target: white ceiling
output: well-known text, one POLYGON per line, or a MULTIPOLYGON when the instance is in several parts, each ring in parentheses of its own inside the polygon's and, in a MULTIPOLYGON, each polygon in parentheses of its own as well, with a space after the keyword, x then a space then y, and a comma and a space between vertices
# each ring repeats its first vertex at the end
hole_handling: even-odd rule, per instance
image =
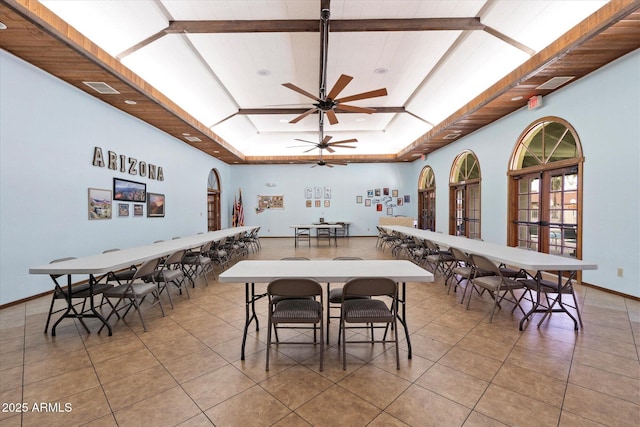
MULTIPOLYGON (((321 41, 319 32, 194 33, 165 34, 150 42, 144 40, 164 31, 174 21, 231 20, 319 20, 321 0, 39 0, 48 8, 157 89, 246 156, 298 156, 307 150, 296 138, 318 141, 318 114, 310 115, 294 125, 289 123, 297 114, 239 115, 239 109, 291 107, 311 108, 313 101, 283 86, 289 82, 314 94, 319 94, 321 41)), ((327 67, 328 91, 342 73, 353 76, 353 80, 339 95, 346 96, 385 87, 389 96, 355 101, 348 104, 365 107, 404 107, 408 113, 338 114, 339 124, 330 126, 325 120, 324 133, 338 139, 358 138, 356 149, 336 149, 336 154, 393 154, 401 150, 602 6, 608 1, 593 0, 331 0, 331 22, 346 19, 477 18, 492 31, 474 30, 343 32, 329 32, 327 67)), ((318 155, 316 149, 306 155, 318 155)))

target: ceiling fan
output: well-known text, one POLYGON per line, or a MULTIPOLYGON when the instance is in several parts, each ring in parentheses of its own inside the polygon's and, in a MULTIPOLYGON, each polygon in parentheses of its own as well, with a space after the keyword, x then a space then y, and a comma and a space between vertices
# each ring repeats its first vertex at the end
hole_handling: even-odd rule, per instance
MULTIPOLYGON (((327 135, 318 143, 301 139, 294 139, 297 141, 304 142, 315 146, 305 151, 305 153, 313 150, 317 148, 318 149, 322 150, 326 149, 330 154, 335 152, 334 148, 350 148, 352 149, 357 147, 345 145, 342 144, 354 143, 358 140, 355 138, 331 142, 332 136, 327 135)), ((292 146, 287 148, 306 147, 308 145, 299 145, 297 146, 292 146)))
POLYGON ((339 110, 370 114, 377 110, 370 108, 360 107, 344 104, 348 102, 378 97, 387 95, 387 89, 383 88, 340 98, 337 98, 341 92, 351 81, 353 77, 343 74, 338 79, 327 95, 326 91, 327 65, 329 22, 330 13, 329 9, 321 9, 321 49, 320 72, 320 82, 319 97, 291 83, 284 83, 283 86, 301 94, 316 101, 311 108, 293 119, 288 123, 296 123, 313 113, 319 112, 322 116, 325 112, 331 125, 339 123, 335 112, 339 110))
POLYGON ((335 161, 325 161, 323 158, 322 151, 321 149, 319 160, 317 162, 313 162, 311 163, 316 163, 311 166, 313 168, 317 166, 326 166, 330 168, 331 168, 336 165, 345 166, 347 165, 347 163, 335 161))

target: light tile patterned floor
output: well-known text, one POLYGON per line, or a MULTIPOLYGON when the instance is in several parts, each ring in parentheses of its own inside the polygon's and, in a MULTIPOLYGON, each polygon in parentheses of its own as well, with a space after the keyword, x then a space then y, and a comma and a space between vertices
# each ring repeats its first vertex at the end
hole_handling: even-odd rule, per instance
MULTIPOLYGON (((338 321, 331 322, 332 343, 325 353, 325 370, 319 373, 317 349, 310 346, 284 346, 272 352, 271 371, 265 372, 266 301, 260 300, 261 331, 249 333, 246 361, 239 358, 244 312, 244 284, 197 283, 190 300, 175 294, 176 309, 168 308, 165 319, 154 309, 146 313, 150 330, 144 333, 135 312, 115 324, 113 337, 96 333, 97 324, 90 320, 91 335, 72 320, 62 321, 55 338, 43 333, 50 296, 0 310, 0 425, 7 426, 91 425, 96 426, 274 426, 446 426, 450 425, 587 426, 591 425, 634 426, 640 425, 640 302, 586 287, 578 288, 585 327, 576 333, 566 315, 555 315, 538 329, 533 323, 523 332, 518 331, 519 314, 511 315, 508 305, 497 313, 493 323, 488 323, 489 300, 475 295, 470 311, 463 308, 439 281, 431 284, 408 284, 408 317, 414 356, 408 361, 404 339, 401 345, 401 370, 395 370, 393 346, 349 345, 346 372, 336 342, 338 321), (33 404, 60 403, 60 412, 34 412, 33 404), (26 403, 29 411, 16 414, 15 404, 26 403)), ((294 248, 292 239, 280 238, 262 239, 263 249, 251 258, 272 259, 294 255, 320 259, 351 255, 371 259, 391 258, 389 251, 375 250, 375 238, 341 238, 337 248, 328 245, 294 248)))

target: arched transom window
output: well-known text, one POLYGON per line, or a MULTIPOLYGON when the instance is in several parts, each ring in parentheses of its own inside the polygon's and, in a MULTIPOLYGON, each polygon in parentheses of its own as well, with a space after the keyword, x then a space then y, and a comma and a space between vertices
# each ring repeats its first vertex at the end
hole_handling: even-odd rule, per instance
POLYGON ((450 178, 450 218, 449 233, 453 235, 465 236, 470 238, 481 239, 480 221, 481 217, 480 204, 480 184, 481 178, 480 167, 476 156, 473 152, 466 150, 459 154, 454 161, 451 169, 450 178))
POLYGON ((510 199, 508 240, 510 245, 553 254, 575 257, 581 257, 581 192, 583 158, 581 146, 576 131, 565 121, 556 117, 545 117, 531 124, 520 136, 511 156, 509 175, 510 199))

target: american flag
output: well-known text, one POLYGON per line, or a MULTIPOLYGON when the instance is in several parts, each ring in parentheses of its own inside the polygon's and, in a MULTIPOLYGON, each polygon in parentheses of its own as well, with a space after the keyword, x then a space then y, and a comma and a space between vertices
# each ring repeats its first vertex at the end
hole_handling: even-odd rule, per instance
POLYGON ((243 206, 241 189, 239 189, 239 199, 237 203, 236 216, 236 225, 239 226, 244 226, 244 213, 243 206))

